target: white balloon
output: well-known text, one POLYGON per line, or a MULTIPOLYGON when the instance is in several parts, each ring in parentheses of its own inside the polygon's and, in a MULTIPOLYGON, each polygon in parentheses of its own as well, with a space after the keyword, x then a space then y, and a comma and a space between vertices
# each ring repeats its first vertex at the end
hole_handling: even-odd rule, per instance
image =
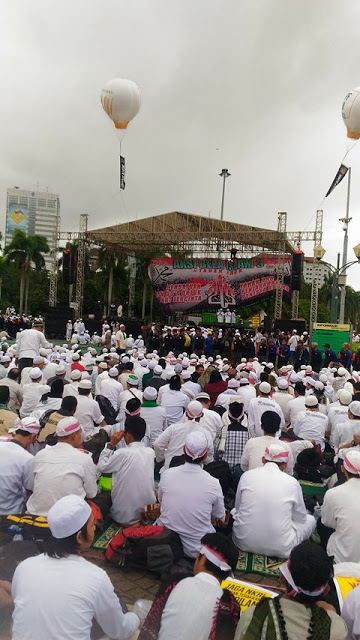
POLYGON ((360 86, 348 92, 344 99, 342 106, 342 114, 343 120, 347 129, 347 137, 353 139, 358 140, 360 137, 360 86))
POLYGON ((139 111, 141 103, 141 95, 138 86, 132 81, 125 79, 114 78, 107 83, 101 93, 101 101, 103 108, 106 113, 114 123, 116 129, 126 129, 130 121, 136 116, 139 111))

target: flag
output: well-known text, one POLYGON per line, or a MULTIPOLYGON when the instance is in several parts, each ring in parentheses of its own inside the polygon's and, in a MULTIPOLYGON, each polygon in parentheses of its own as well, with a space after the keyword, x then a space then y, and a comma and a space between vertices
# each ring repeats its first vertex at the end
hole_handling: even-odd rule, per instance
POLYGON ((125 189, 125 159, 124 157, 120 155, 120 189, 123 190, 125 189))
POLYGON ((325 197, 328 197, 330 194, 335 188, 343 179, 348 171, 349 167, 345 166, 346 165, 341 164, 339 169, 328 191, 327 192, 325 197))

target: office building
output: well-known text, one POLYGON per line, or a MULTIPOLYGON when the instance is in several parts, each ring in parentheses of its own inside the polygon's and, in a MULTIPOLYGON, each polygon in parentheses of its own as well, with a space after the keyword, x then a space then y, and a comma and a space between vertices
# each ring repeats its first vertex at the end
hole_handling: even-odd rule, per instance
MULTIPOLYGON (((60 228, 60 203, 59 196, 56 194, 45 192, 24 190, 16 187, 7 190, 6 222, 5 235, 5 246, 7 246, 11 241, 14 230, 19 229, 30 235, 41 235, 46 237, 51 252, 58 246, 57 233, 60 228)), ((47 270, 51 264, 51 254, 44 255, 47 270)))
MULTIPOLYGON (((305 282, 311 284, 312 282, 314 261, 312 257, 304 257, 303 272, 303 277, 305 282)), ((319 260, 318 267, 318 286, 320 287, 324 285, 326 280, 331 273, 331 271, 327 263, 319 260)))

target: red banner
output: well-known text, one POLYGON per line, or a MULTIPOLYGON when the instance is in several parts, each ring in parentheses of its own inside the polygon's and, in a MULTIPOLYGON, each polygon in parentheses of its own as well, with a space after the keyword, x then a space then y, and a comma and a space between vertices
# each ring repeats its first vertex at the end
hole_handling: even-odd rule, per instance
MULTIPOLYGON (((148 269, 149 277, 154 290, 154 294, 164 314, 199 309, 240 308, 255 302, 270 298, 275 294, 277 273, 279 266, 277 258, 255 257, 247 259, 236 258, 232 260, 216 258, 188 258, 184 259, 168 258, 155 258, 150 261, 148 269)), ((284 298, 290 300, 291 257, 284 262, 284 298)))

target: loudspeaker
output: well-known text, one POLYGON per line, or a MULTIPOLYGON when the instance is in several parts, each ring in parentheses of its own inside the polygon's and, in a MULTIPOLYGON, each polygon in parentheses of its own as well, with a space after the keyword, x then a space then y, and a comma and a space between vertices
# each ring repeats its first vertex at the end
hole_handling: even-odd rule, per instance
POLYGON ((301 287, 301 282, 303 271, 304 254, 300 249, 293 254, 292 259, 291 287, 293 291, 300 291, 301 287))
POLYGON ((63 252, 62 266, 63 278, 63 284, 70 285, 74 283, 74 276, 76 264, 76 255, 72 253, 71 249, 64 249, 63 252))
POLYGON ((63 306, 58 306, 56 307, 49 307, 45 315, 45 333, 48 338, 65 338, 66 332, 66 325, 69 319, 73 320, 73 309, 69 307, 63 306))

